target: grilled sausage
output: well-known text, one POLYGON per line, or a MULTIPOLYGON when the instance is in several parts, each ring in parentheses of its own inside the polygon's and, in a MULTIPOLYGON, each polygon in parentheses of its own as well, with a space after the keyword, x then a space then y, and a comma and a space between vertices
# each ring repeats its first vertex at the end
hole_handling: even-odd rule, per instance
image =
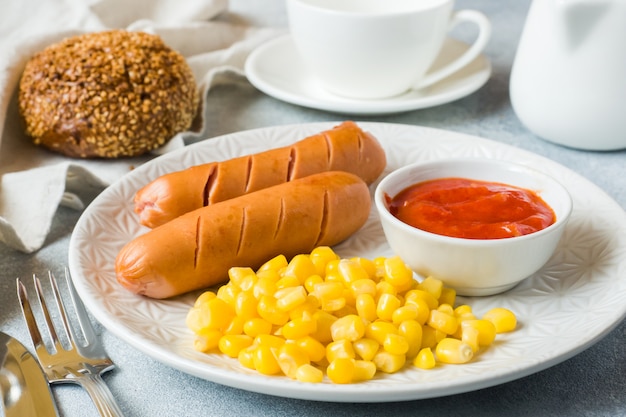
POLYGON ((132 240, 118 254, 115 265, 118 282, 130 291, 154 298, 165 298, 224 282, 228 279, 228 270, 234 266, 258 267, 264 262, 279 254, 289 257, 308 252, 318 246, 332 246, 348 238, 364 224, 370 214, 371 200, 368 185, 354 174, 338 171, 329 171, 270 187, 189 212, 132 240))
POLYGON ((356 174, 369 184, 376 180, 385 168, 386 157, 383 149, 374 137, 357 126, 354 122, 346 121, 334 128, 306 138, 289 146, 278 148, 255 154, 235 158, 221 162, 213 162, 199 165, 161 176, 138 191, 135 196, 135 212, 139 215, 140 223, 151 228, 165 223, 187 212, 248 193, 320 172, 331 171, 344 171, 356 174))

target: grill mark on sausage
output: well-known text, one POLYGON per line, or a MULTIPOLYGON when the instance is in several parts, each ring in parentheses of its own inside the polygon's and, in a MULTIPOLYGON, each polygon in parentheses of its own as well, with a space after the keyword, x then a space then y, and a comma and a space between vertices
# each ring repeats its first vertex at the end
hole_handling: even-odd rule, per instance
POLYGON ((210 202, 210 195, 217 177, 216 173, 217 169, 216 165, 214 164, 209 173, 207 177, 204 188, 203 193, 203 206, 208 206, 210 202))
POLYGON ((250 191, 251 175, 253 167, 252 166, 253 164, 253 160, 252 156, 248 156, 247 159, 245 178, 245 193, 251 192, 250 191))
POLYGON ((357 159, 359 163, 364 163, 364 155, 365 155, 364 151, 365 145, 364 141, 365 142, 364 138, 362 134, 358 134, 357 137, 357 159))
POLYGON ((330 201, 329 203, 330 198, 329 191, 325 189, 323 199, 322 216, 320 224, 320 231, 317 237, 315 244, 316 248, 318 246, 325 236, 326 231, 328 227, 328 223, 329 211, 330 201))
POLYGON ((327 169, 331 169, 332 163, 332 159, 333 141, 329 134, 330 133, 324 133, 323 136, 325 140, 326 148, 326 161, 327 169))
POLYGON ((276 240, 279 234, 279 233, 283 226, 285 219, 286 214, 285 199, 281 197, 280 202, 280 209, 278 217, 278 221, 275 229, 273 238, 276 240))
POLYGON ((297 154, 297 147, 293 145, 290 149, 290 154, 288 166, 287 171, 287 176, 284 182, 288 182, 292 180, 293 178, 295 166, 295 162, 297 154))
POLYGON ((245 207, 242 208, 242 211, 241 220, 242 218, 239 234, 236 251, 236 255, 240 255, 243 248, 243 243, 244 232, 246 229, 246 225, 248 220, 247 216, 247 212, 245 207))
POLYGON ((198 261, 201 242, 200 243, 201 229, 201 216, 198 216, 196 221, 195 242, 194 254, 193 267, 195 270, 197 267, 198 261))

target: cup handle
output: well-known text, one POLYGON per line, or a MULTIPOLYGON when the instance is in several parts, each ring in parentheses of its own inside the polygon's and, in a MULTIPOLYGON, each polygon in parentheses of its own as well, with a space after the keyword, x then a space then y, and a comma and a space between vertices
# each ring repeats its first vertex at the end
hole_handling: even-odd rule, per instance
POLYGON ((449 31, 460 23, 469 22, 473 22, 478 26, 479 30, 478 36, 472 45, 466 52, 450 63, 434 72, 428 74, 413 86, 414 89, 420 89, 431 85, 449 76, 463 68, 479 56, 486 46, 491 36, 491 24, 487 17, 480 12, 472 10, 460 10, 452 13, 449 27, 449 31))

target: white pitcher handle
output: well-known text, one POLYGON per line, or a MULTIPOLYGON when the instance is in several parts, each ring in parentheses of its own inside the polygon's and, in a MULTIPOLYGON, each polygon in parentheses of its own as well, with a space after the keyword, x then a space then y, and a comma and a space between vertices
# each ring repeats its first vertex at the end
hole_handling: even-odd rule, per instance
POLYGON ((491 36, 491 24, 487 17, 480 12, 473 10, 461 10, 453 12, 451 17, 449 30, 462 23, 467 22, 475 23, 479 27, 479 32, 475 41, 467 51, 450 63, 434 72, 428 74, 413 86, 414 89, 420 89, 431 85, 449 76, 463 68, 479 56, 486 46, 491 36))

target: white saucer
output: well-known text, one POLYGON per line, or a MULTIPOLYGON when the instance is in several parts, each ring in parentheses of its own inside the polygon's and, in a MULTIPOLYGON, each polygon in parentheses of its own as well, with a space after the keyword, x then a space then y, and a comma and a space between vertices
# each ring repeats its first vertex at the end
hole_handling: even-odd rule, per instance
MULTIPOLYGON (((286 35, 261 45, 251 53, 245 64, 245 73, 250 82, 261 91, 278 99, 297 105, 344 114, 361 115, 378 115, 402 112, 430 107, 450 102, 473 93, 485 84, 491 73, 491 63, 483 54, 457 73, 427 88, 420 90, 411 90, 404 94, 390 98, 374 100, 360 100, 341 97, 327 92, 303 64, 296 50, 290 35, 286 35)), ((434 64, 433 69, 440 67, 469 48, 467 44, 448 37, 439 56, 434 64)))

